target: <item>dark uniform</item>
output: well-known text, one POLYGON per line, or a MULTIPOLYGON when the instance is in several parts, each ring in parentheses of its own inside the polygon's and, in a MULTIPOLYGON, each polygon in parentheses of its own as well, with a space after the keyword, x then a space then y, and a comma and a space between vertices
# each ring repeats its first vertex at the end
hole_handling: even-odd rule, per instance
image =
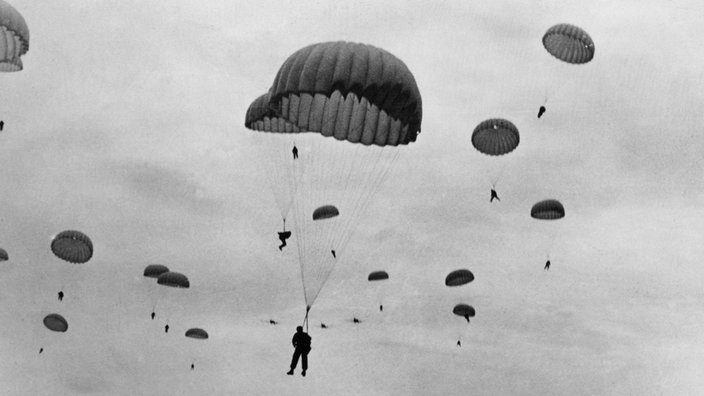
POLYGON ((311 349, 311 337, 306 333, 302 331, 302 327, 298 327, 297 330, 292 339, 292 343, 295 348, 292 358, 290 370, 287 374, 292 375, 300 356, 302 364, 302 370, 301 374, 305 376, 308 364, 307 360, 307 356, 311 349))

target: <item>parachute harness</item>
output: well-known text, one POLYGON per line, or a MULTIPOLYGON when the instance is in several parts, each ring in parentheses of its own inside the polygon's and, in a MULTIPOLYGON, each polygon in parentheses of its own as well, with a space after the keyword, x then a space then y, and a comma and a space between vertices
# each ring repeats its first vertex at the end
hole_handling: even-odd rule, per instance
POLYGON ((308 333, 308 328, 309 330, 308 324, 308 320, 309 312, 311 307, 312 306, 308 305, 306 307, 306 313, 303 321, 302 326, 305 326, 305 332, 308 333))

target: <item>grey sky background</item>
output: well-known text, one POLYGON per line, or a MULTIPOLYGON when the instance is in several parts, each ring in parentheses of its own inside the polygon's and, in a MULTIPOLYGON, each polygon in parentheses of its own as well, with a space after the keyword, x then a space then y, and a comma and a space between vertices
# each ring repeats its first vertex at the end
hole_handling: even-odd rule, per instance
POLYGON ((0 381, 3 394, 133 394, 156 395, 241 394, 415 394, 554 395, 577 394, 695 394, 704 392, 703 233, 703 65, 700 42, 704 7, 697 1, 545 2, 311 1, 207 2, 33 2, 16 0, 11 3, 25 17, 32 36, 22 72, 0 74, 0 118, 6 121, 0 137, 0 245, 10 253, 0 275, 0 381), (423 100, 422 134, 402 151, 385 184, 361 219, 353 239, 311 311, 313 346, 307 378, 285 376, 291 353, 290 338, 305 312, 296 249, 277 251, 280 217, 267 182, 260 175, 254 144, 243 124, 248 103, 269 88, 280 65, 293 52, 312 43, 336 40, 363 42, 386 49, 404 61, 416 78, 423 100), (565 22, 583 27, 596 43, 595 59, 583 66, 564 65, 545 51, 540 40, 549 26, 565 22), (477 123, 493 116, 511 120, 522 133, 518 150, 495 161, 474 151, 469 138, 477 123), (68 228, 89 234, 96 250, 90 262, 73 266, 54 257, 49 248, 51 236, 68 228), (145 265, 159 262, 190 276, 189 290, 161 289, 141 275, 145 265), (565 205, 567 216, 549 227, 529 217, 532 203, 554 197, 565 205), (458 290, 444 287, 444 275, 457 268, 470 268, 476 281, 458 290), (69 332, 49 333, 41 319, 54 311, 68 318, 69 332), (469 326, 450 312, 460 300, 472 304, 478 313, 469 326), (491 177, 501 168, 500 203, 488 204, 491 177), (392 278, 378 288, 368 284, 366 274, 385 268, 392 278), (211 338, 203 343, 182 336, 188 327, 205 327, 211 338), (542 270, 547 248, 554 266, 547 273, 542 270), (547 113, 538 121, 535 112, 547 98, 547 113), (386 310, 375 310, 381 292, 386 310), (67 294, 60 304, 55 297, 60 288, 67 294), (148 319, 155 303, 158 320, 148 319), (172 331, 163 334, 166 315, 172 331), (352 325, 353 314, 365 322, 352 325))

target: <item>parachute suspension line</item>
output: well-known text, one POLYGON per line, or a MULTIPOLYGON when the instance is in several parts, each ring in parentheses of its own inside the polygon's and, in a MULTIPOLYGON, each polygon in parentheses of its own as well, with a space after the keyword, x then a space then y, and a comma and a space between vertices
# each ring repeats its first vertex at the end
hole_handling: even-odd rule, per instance
POLYGON ((507 165, 505 160, 508 158, 502 158, 504 159, 498 173, 496 175, 492 180, 492 188, 496 188, 495 187, 498 182, 502 177, 504 173, 506 166, 507 165))
POLYGON ((303 321, 301 325, 305 327, 305 331, 307 334, 309 330, 308 323, 309 322, 308 320, 309 314, 311 307, 312 306, 308 305, 306 307, 306 313, 303 321))
POLYGON ((341 247, 340 250, 344 251, 350 240, 354 232, 353 232, 361 216, 371 204, 372 198, 380 189, 389 174, 393 164, 398 158, 401 151, 397 148, 380 148, 379 154, 370 169, 371 173, 373 177, 370 188, 366 192, 365 196, 360 197, 357 202, 353 211, 353 215, 349 219, 345 227, 345 232, 340 234, 342 236, 342 240, 338 242, 341 247), (378 164, 385 168, 381 172, 377 172, 378 164))

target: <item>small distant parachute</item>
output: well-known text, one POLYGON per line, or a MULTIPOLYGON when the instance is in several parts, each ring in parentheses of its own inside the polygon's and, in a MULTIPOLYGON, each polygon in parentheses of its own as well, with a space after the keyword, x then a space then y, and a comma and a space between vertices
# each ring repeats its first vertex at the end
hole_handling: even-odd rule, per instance
POLYGON ((565 210, 562 204, 558 201, 554 199, 547 199, 534 204, 531 210, 531 217, 541 220, 554 220, 563 218, 565 215, 565 210))
POLYGON ((456 315, 463 317, 469 322, 469 318, 475 316, 475 310, 472 306, 465 304, 457 304, 453 309, 453 313, 456 315))
POLYGON ((543 44, 546 50, 554 57, 568 63, 575 64, 582 64, 587 63, 593 59, 595 51, 594 43, 586 31, 576 26, 568 24, 557 24, 547 30, 542 39, 543 44))
POLYGON ((93 244, 88 236, 78 231, 68 230, 60 233, 54 237, 51 243, 51 249, 54 254, 61 259, 71 263, 76 263, 80 264, 89 261, 93 254, 93 244))
POLYGON ((60 332, 66 332, 68 328, 68 324, 64 317, 58 314, 53 313, 46 316, 43 320, 44 325, 49 329, 53 331, 60 332))
POLYGON ((387 272, 383 271, 373 271, 375 272, 371 272, 368 276, 368 281, 377 281, 389 279, 389 276, 387 272))
POLYGON ((0 261, 5 261, 9 260, 9 256, 6 250, 0 248, 0 261))
POLYGON ((327 205, 316 208, 313 214, 313 220, 319 220, 331 218, 335 217, 339 215, 339 211, 335 206, 331 205, 327 205))
POLYGON ((484 121, 477 125, 474 130, 472 136, 472 145, 481 153, 494 156, 503 155, 511 152, 518 146, 520 139, 519 132, 515 125, 508 120, 497 118, 493 118, 484 121))
POLYGON ((152 264, 145 267, 143 276, 151 278, 157 278, 161 275, 169 271, 168 267, 165 266, 160 264, 152 264))
POLYGON ((446 286, 451 287, 460 286, 471 282, 474 280, 474 276, 470 270, 464 269, 460 269, 451 272, 446 276, 445 283, 446 286))
POLYGON ((189 288, 190 284, 188 278, 184 275, 180 273, 176 272, 166 272, 158 276, 157 282, 158 284, 167 286, 171 287, 182 288, 189 288))
POLYGON ((200 328, 190 328, 192 329, 187 330, 185 334, 186 337, 197 339, 208 339, 208 333, 204 330, 200 328))
POLYGON ((28 51, 29 47, 29 32, 28 27, 23 17, 13 6, 2 0, 0 0, 0 72, 13 72, 23 70, 23 65, 20 57, 28 51))

